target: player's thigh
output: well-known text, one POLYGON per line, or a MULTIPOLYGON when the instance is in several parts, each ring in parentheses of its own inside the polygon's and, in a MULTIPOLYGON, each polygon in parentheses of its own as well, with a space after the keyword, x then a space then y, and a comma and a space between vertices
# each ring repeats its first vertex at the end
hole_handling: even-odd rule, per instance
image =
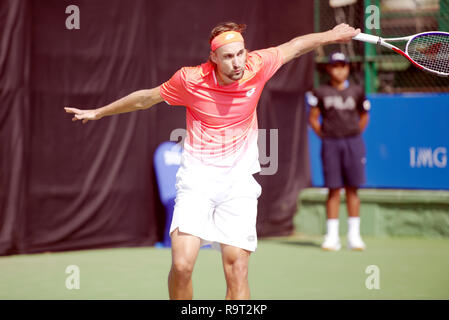
POLYGON ((253 196, 237 196, 229 200, 219 204, 215 209, 214 215, 215 231, 219 242, 225 244, 230 245, 251 251, 255 251, 257 247, 257 233, 256 229, 257 209, 258 201, 255 195, 253 196))
POLYGON ((235 272, 246 277, 248 268, 251 251, 250 251, 237 247, 231 245, 221 244, 222 260, 224 269, 226 273, 231 272, 235 272))
POLYGON ((200 248, 200 238, 190 234, 181 232, 177 228, 171 233, 172 253, 172 264, 181 269, 192 269, 195 262, 200 248))
POLYGON ((170 228, 170 235, 178 227, 179 231, 194 235, 198 237, 204 236, 204 233, 211 223, 212 215, 214 208, 214 204, 207 194, 200 188, 179 188, 178 190, 170 228))
POLYGON ((342 158, 341 153, 341 144, 339 139, 323 138, 321 148, 321 155, 322 165, 323 171, 324 183, 327 188, 339 188, 343 186, 342 158))

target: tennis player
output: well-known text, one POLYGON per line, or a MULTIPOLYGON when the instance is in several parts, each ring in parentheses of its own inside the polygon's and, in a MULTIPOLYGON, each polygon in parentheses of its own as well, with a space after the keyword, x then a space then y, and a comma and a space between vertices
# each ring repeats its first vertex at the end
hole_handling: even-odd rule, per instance
POLYGON ((250 253, 255 251, 257 246, 256 222, 257 210, 257 200, 261 193, 261 187, 252 176, 261 170, 258 159, 256 107, 265 84, 283 64, 323 45, 350 41, 359 31, 343 23, 326 32, 304 35, 276 47, 248 52, 242 34, 246 26, 231 22, 218 24, 210 33, 210 60, 196 67, 182 67, 165 83, 152 89, 137 91, 108 105, 97 109, 85 110, 66 108, 66 112, 74 114, 73 121, 80 120, 84 123, 111 115, 145 109, 163 101, 170 105, 186 106, 186 123, 187 135, 185 139, 181 165, 177 175, 177 194, 170 232, 172 243, 172 265, 167 279, 170 299, 192 299, 193 293, 191 276, 200 247, 207 244, 221 250, 223 266, 227 285, 226 299, 249 299, 248 268, 250 253))

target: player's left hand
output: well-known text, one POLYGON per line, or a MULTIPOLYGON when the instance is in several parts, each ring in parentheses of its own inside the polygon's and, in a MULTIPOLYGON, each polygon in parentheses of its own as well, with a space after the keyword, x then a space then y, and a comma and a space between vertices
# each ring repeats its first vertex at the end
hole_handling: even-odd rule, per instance
POLYGON ((361 31, 358 27, 358 29, 353 28, 347 24, 343 23, 336 26, 331 30, 334 41, 332 42, 341 43, 346 43, 352 40, 352 38, 361 32, 361 31))
POLYGON ((66 107, 64 108, 67 113, 71 113, 75 115, 72 119, 72 121, 82 120, 83 125, 84 124, 86 123, 90 120, 97 120, 101 119, 101 117, 96 109, 84 110, 79 109, 75 108, 66 107))

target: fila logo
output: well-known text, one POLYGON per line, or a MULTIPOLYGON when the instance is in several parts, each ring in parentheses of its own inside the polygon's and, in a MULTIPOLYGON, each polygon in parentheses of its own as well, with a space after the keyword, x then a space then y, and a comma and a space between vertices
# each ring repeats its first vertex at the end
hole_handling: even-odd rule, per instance
POLYGON ((324 105, 326 109, 333 107, 336 109, 341 110, 351 110, 355 109, 356 105, 356 103, 353 97, 349 97, 345 100, 343 100, 343 97, 339 96, 326 96, 328 97, 324 97, 324 105))
POLYGON ((254 88, 250 89, 248 92, 247 90, 246 96, 249 97, 254 94, 254 93, 256 89, 257 88, 254 88))

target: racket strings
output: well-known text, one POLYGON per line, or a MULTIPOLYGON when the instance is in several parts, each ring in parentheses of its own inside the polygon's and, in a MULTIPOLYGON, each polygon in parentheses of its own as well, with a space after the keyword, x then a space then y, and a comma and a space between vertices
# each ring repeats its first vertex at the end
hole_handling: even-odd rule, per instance
POLYGON ((430 70, 449 75, 449 35, 434 33, 436 34, 426 34, 415 38, 411 40, 408 46, 407 53, 416 63, 430 70))

